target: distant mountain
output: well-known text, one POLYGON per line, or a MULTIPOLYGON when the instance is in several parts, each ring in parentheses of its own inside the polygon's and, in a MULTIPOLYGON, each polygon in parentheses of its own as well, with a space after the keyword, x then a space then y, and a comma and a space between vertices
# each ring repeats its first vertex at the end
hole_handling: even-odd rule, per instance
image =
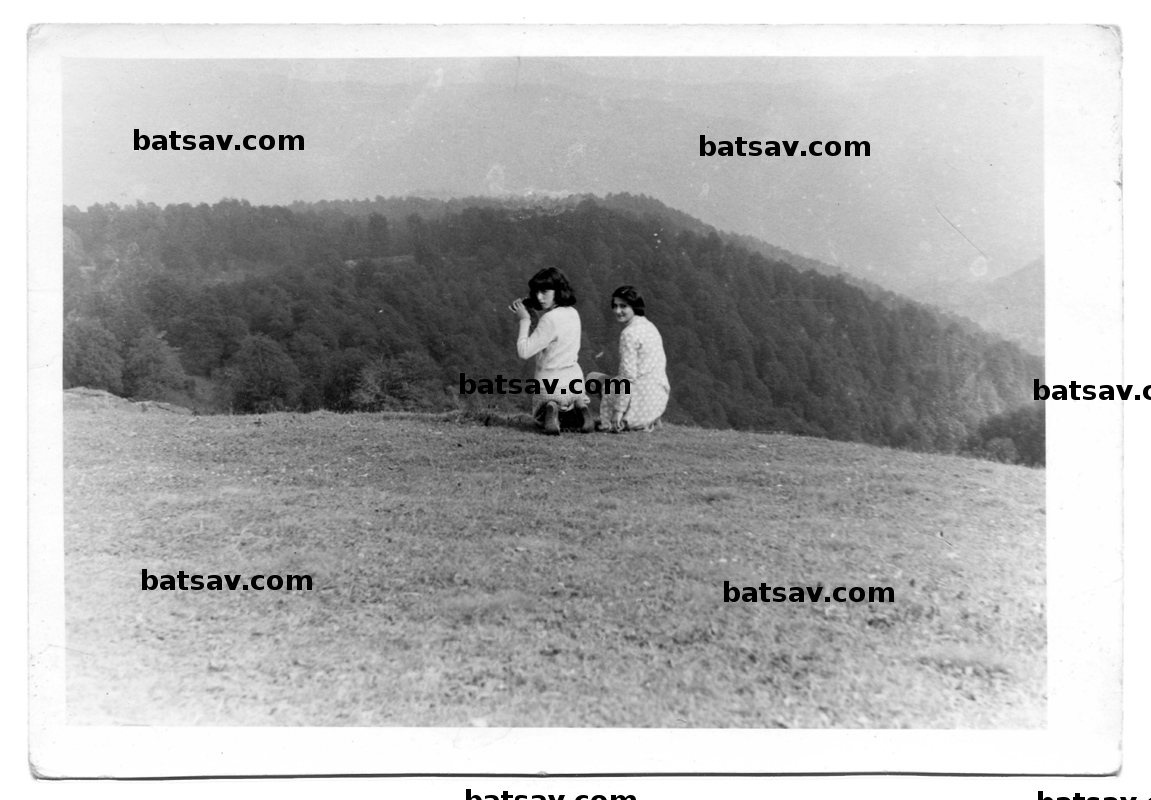
MULTIPOLYGON (((1010 333, 982 322, 971 326, 970 321, 980 322, 967 311, 979 301, 972 295, 972 303, 956 305, 949 300, 952 294, 961 299, 971 294, 971 287, 966 283, 934 284, 930 291, 921 286, 912 288, 919 293, 910 297, 900 294, 838 266, 796 254, 755 237, 719 230, 648 196, 623 193, 608 196, 602 199, 586 196, 569 198, 564 207, 573 207, 578 202, 587 200, 633 216, 638 219, 656 220, 678 231, 689 231, 703 235, 714 233, 725 242, 758 254, 769 260, 784 263, 802 271, 807 270, 838 278, 862 290, 872 299, 892 309, 918 302, 936 306, 941 316, 968 330, 982 329, 999 333, 1009 340, 1018 341, 1010 333)), ((1021 294, 1017 311, 1022 315, 1042 314, 1042 274, 1039 275, 1040 289, 1037 299, 1033 292, 1021 294)), ((1035 355, 1043 355, 1042 346, 1026 348, 1035 355)))
POLYGON ((1001 277, 984 281, 958 281, 946 282, 922 286, 917 294, 921 299, 968 318, 987 330, 998 334, 1037 355, 1044 355, 1045 319, 1045 262, 1040 258, 1024 267, 1001 277))

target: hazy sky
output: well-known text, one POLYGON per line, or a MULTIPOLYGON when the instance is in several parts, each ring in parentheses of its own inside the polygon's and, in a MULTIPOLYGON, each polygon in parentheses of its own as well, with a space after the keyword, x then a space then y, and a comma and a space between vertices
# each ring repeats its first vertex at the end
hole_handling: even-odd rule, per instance
POLYGON ((66 61, 64 75, 64 200, 82 208, 97 202, 211 203, 230 196, 261 204, 427 193, 446 195, 631 192, 647 194, 723 229, 749 234, 894 286, 929 278, 1004 274, 1042 255, 1042 62, 1038 59, 966 58, 798 58, 776 59, 663 58, 505 59, 66 61), (305 152, 134 152, 133 129, 149 134, 301 134, 306 140, 305 152), (699 135, 715 140, 837 140, 868 140, 871 158, 700 158, 699 135))

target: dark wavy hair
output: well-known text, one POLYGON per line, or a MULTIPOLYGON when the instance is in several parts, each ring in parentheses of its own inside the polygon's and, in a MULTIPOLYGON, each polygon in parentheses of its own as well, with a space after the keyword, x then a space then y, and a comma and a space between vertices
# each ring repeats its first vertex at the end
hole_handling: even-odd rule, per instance
POLYGON ((626 285, 618 288, 611 294, 611 299, 619 298, 632 308, 636 316, 645 316, 645 305, 643 297, 637 291, 634 286, 626 285))
POLYGON ((538 291, 555 290, 555 306, 576 306, 576 297, 566 276, 562 271, 554 267, 550 267, 538 271, 529 281, 529 297, 534 307, 535 301, 535 296, 538 291))

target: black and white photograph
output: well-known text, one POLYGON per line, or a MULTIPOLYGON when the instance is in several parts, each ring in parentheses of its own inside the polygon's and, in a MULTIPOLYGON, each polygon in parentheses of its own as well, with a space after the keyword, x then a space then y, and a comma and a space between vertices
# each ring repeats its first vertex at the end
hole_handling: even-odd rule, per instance
POLYGON ((410 29, 114 29, 48 26, 30 46, 56 131, 41 198, 33 187, 33 343, 53 366, 35 377, 47 460, 31 478, 52 491, 30 508, 47 541, 32 548, 31 575, 47 584, 32 612, 32 639, 53 645, 33 674, 47 768, 69 774, 389 773, 582 769, 586 771, 1027 771, 1071 755, 1082 772, 1114 769, 1118 748, 1120 584, 1109 577, 1071 607, 1065 586, 1119 573, 1118 487, 1080 497, 1074 490, 1118 475, 1114 419, 1075 433, 1056 409, 1071 391, 1111 411, 1132 393, 1113 353, 1083 361, 1080 348, 1107 342, 1119 307, 1118 140, 1069 161, 1065 130, 1118 113, 1118 41, 1104 28, 880 28, 701 30, 410 29), (240 766, 205 743, 240 742, 267 733, 240 766), (1093 478, 1079 474, 1076 446, 1108 453, 1093 478), (1098 521, 1089 540, 1071 534, 1086 516, 1098 521), (1090 271, 1069 263, 1086 249, 1098 255, 1090 271))

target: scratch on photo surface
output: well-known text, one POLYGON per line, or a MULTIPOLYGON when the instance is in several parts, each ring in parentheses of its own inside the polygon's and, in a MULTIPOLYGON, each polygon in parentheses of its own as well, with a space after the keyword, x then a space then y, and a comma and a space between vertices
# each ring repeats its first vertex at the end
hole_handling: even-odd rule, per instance
POLYGON ((985 258, 990 259, 990 257, 985 253, 953 223, 944 215, 942 213, 936 203, 935 209, 940 216, 962 237, 985 258))

